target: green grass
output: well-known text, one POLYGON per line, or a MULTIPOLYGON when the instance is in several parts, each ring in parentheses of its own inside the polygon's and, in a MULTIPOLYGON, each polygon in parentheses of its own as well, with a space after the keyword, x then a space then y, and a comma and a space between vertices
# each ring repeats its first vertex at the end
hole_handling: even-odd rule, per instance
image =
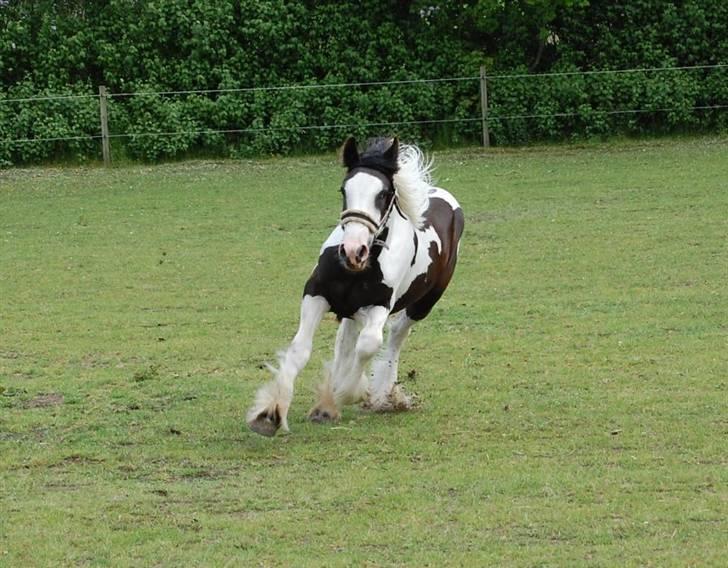
POLYGON ((322 241, 338 215, 341 172, 333 157, 239 162, 197 162, 150 167, 9 170, 0 175, 0 565, 34 565, 282 565, 522 565, 719 565, 724 562, 727 507, 726 386, 728 367, 728 139, 716 138, 485 152, 476 149, 437 153, 438 180, 459 198, 466 212, 466 233, 454 282, 432 315, 413 332, 402 359, 406 388, 419 394, 421 405, 409 414, 371 415, 350 407, 335 427, 309 424, 305 419, 323 361, 330 357, 336 322, 325 319, 315 342, 316 353, 299 380, 290 418, 292 435, 266 439, 248 432, 243 417, 257 387, 269 377, 262 367, 295 333, 301 290, 322 241))

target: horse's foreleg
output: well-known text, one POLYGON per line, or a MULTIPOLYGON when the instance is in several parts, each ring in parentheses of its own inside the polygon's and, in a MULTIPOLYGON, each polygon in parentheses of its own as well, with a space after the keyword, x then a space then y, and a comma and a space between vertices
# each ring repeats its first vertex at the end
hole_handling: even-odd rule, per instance
POLYGON ((355 316, 362 329, 358 335, 348 369, 338 379, 334 384, 333 393, 337 406, 358 401, 365 397, 368 385, 366 371, 373 357, 381 348, 383 341, 383 330, 390 312, 388 308, 380 306, 375 306, 358 311, 355 316))
POLYGON ((372 410, 379 411, 405 410, 411 407, 411 400, 399 386, 394 386, 397 380, 399 359, 402 347, 415 321, 409 318, 403 310, 391 323, 386 349, 378 355, 372 366, 372 381, 368 405, 372 410))
POLYGON ((325 313, 329 310, 329 304, 323 297, 306 295, 302 301, 299 328, 294 338, 288 347, 279 354, 279 365, 277 369, 270 367, 274 375, 274 379, 259 389, 253 405, 247 415, 248 424, 255 432, 267 436, 273 436, 279 427, 288 432, 287 414, 292 398, 295 379, 310 358, 314 334, 325 313))
POLYGON ((324 381, 317 387, 318 399, 316 405, 309 411, 309 418, 315 422, 322 422, 332 420, 338 420, 341 415, 334 398, 334 390, 342 377, 347 376, 351 369, 355 352, 356 341, 359 333, 358 323, 349 318, 344 318, 339 325, 336 336, 333 362, 326 364, 324 368, 324 381))

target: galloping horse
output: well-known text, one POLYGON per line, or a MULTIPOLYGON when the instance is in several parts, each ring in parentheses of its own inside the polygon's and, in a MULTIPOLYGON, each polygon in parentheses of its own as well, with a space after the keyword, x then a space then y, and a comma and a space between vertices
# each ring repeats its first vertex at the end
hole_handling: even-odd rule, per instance
POLYGON ((402 346, 413 324, 427 316, 448 285, 455 269, 459 243, 464 227, 463 213, 456 199, 447 191, 432 186, 430 175, 431 165, 416 146, 400 145, 397 138, 378 138, 370 141, 361 154, 353 137, 349 137, 341 151, 346 172, 341 189, 344 204, 339 223, 322 246, 316 267, 305 285, 298 331, 289 346, 279 354, 279 367, 271 369, 275 378, 259 390, 246 418, 251 429, 264 436, 273 436, 279 428, 288 431, 287 413, 292 400, 294 380, 310 358, 314 333, 326 312, 333 311, 340 323, 336 337, 333 363, 326 365, 324 383, 318 388, 319 400, 309 414, 310 419, 317 422, 338 420, 342 405, 364 401, 374 411, 402 410, 411 407, 411 400, 397 383, 398 360, 402 346), (390 330, 384 350, 383 330, 390 319, 390 330), (371 385, 367 372, 371 362, 371 385))

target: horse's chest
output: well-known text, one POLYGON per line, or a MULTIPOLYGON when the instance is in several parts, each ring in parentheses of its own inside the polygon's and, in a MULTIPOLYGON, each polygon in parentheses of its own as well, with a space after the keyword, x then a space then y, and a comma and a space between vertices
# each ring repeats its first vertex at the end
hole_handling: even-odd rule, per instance
POLYGON ((381 282, 373 279, 362 278, 356 281, 341 280, 332 282, 330 287, 329 300, 332 306, 332 310, 340 317, 349 317, 361 308, 366 306, 377 305, 388 306, 392 295, 392 289, 381 282))
POLYGON ((339 318, 352 317, 360 308, 375 305, 389 306, 392 299, 393 289, 384 283, 380 267, 376 262, 366 271, 359 273, 350 273, 342 267, 335 248, 324 251, 314 272, 306 286, 305 294, 321 295, 329 302, 331 309, 339 318))

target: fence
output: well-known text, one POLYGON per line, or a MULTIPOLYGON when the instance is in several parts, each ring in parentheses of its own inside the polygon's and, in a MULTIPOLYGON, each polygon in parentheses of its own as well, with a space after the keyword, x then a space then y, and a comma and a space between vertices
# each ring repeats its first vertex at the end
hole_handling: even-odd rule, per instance
MULTIPOLYGON (((482 146, 490 146, 490 125, 511 121, 578 117, 585 111, 581 110, 562 112, 532 112, 500 113, 489 106, 489 95, 505 83, 517 81, 546 81, 561 77, 574 77, 588 79, 593 77, 703 70, 708 71, 728 69, 728 64, 707 65, 562 72, 537 74, 487 74, 485 67, 481 67, 479 75, 424 79, 276 86, 218 89, 129 92, 109 92, 105 86, 98 86, 98 94, 54 95, 11 98, 0 98, 0 105, 49 101, 66 101, 82 99, 94 99, 98 100, 99 130, 94 134, 84 134, 20 138, 0 140, 5 145, 78 141, 100 141, 104 164, 111 164, 111 139, 162 137, 186 135, 193 136, 215 134, 251 134, 279 131, 349 130, 365 128, 386 128, 409 125, 441 125, 463 123, 480 123, 482 146), (479 96, 479 116, 468 116, 392 121, 281 126, 242 126, 233 128, 121 132, 111 133, 108 122, 114 118, 107 103, 115 99, 127 99, 143 97, 177 97, 191 95, 224 95, 245 93, 288 92, 353 88, 381 88, 393 86, 410 86, 471 83, 479 96)), ((723 100, 709 104, 654 106, 647 108, 624 108, 588 109, 591 116, 631 115, 719 110, 728 109, 728 96, 723 100)))

